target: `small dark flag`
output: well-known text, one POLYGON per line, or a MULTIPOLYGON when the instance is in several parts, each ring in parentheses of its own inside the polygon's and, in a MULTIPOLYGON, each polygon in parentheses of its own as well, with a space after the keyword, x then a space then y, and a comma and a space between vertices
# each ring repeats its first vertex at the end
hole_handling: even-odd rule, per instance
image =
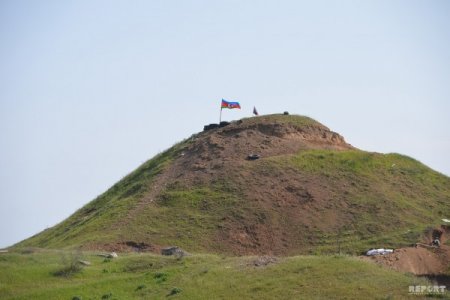
POLYGON ((256 107, 254 107, 253 112, 254 115, 258 116, 259 115, 256 109, 256 107))

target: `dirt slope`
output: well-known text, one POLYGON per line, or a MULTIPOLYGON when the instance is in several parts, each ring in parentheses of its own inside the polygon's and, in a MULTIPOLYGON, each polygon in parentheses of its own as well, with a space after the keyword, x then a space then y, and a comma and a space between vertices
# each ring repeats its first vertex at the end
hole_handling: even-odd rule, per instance
POLYGON ((303 253, 336 252, 340 249, 345 252, 358 253, 370 247, 398 247, 414 243, 426 227, 435 225, 437 219, 450 216, 450 179, 407 157, 396 154, 380 154, 361 151, 346 143, 343 137, 310 118, 298 116, 271 115, 240 120, 228 126, 196 134, 145 163, 96 199, 56 226, 22 242, 18 246, 103 248, 108 249, 154 251, 165 245, 177 245, 191 251, 237 254, 264 254, 287 255, 303 253), (258 154, 262 158, 252 161, 246 160, 249 154, 258 154))
POLYGON ((391 254, 371 257, 370 259, 381 265, 391 268, 398 271, 407 272, 417 275, 436 275, 447 274, 450 266, 450 246, 444 244, 447 240, 450 233, 450 227, 446 226, 441 226, 441 228, 434 230, 428 232, 420 243, 419 243, 414 247, 409 247, 397 249, 391 254), (439 237, 442 244, 441 246, 437 248, 429 246, 433 238, 434 237, 439 237), (437 235, 433 233, 439 233, 437 235))
POLYGON ((450 249, 447 245, 437 249, 428 249, 420 247, 409 247, 397 249, 391 254, 372 258, 375 262, 393 269, 397 271, 408 272, 417 275, 431 275, 446 274, 450 264, 450 249))

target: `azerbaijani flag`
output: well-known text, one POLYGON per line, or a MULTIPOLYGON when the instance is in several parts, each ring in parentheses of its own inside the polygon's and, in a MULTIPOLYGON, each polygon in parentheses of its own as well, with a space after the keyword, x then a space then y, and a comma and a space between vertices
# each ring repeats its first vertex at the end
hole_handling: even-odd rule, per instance
POLYGON ((226 108, 231 109, 238 108, 236 109, 241 109, 239 102, 230 102, 223 99, 222 100, 221 105, 221 109, 226 108))

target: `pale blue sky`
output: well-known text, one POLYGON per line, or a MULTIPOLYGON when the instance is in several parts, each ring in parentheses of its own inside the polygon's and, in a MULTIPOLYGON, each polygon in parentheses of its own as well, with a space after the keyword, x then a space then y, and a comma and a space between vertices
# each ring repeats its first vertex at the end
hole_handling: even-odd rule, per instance
POLYGON ((144 161, 178 141, 202 129, 203 125, 218 120, 221 97, 240 102, 243 110, 224 111, 223 118, 229 120, 250 116, 254 104, 262 114, 288 111, 313 117, 344 136, 352 145, 365 150, 381 152, 397 152, 411 156, 445 174, 450 175, 450 1, 281 1, 82 1, 40 1, 2 0, 0 7, 0 247, 12 244, 59 222, 101 193, 144 161))

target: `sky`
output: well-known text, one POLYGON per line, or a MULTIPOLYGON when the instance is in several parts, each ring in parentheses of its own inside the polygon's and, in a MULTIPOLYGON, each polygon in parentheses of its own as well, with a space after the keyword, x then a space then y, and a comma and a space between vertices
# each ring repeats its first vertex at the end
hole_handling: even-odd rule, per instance
POLYGON ((39 1, 1 0, 0 9, 0 247, 9 246, 58 223, 103 192, 142 163, 181 140, 203 129, 203 125, 219 121, 220 99, 240 102, 242 110, 225 110, 221 119, 233 120, 251 116, 254 105, 261 114, 288 112, 312 117, 345 137, 348 142, 360 149, 384 153, 395 152, 411 156, 439 172, 450 176, 450 1, 381 0, 373 1, 294 1, 190 0, 181 1, 45 0, 39 1))

